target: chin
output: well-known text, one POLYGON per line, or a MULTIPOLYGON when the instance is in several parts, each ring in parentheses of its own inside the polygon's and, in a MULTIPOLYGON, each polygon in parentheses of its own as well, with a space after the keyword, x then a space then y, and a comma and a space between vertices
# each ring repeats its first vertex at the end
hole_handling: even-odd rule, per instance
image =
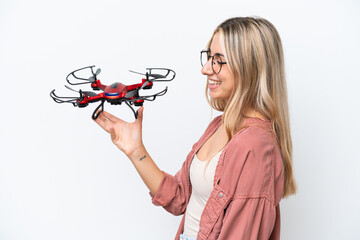
POLYGON ((212 93, 214 92, 209 91, 209 96, 213 99, 223 100, 221 99, 226 100, 230 99, 229 98, 229 96, 226 96, 222 94, 212 93))

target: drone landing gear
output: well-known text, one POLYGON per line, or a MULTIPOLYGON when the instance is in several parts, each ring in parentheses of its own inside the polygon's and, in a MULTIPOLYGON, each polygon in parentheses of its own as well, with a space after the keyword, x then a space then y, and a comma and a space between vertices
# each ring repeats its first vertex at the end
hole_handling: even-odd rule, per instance
POLYGON ((132 111, 134 114, 136 120, 138 116, 138 109, 136 112, 134 109, 126 100, 125 103, 128 107, 129 105, 129 107, 132 111))
MULTIPOLYGON (((104 110, 104 104, 105 100, 101 101, 100 105, 95 109, 92 115, 92 119, 95 120, 99 117, 99 116, 104 110)), ((125 103, 132 111, 136 119, 137 119, 138 115, 138 111, 135 111, 133 107, 126 101, 125 102, 125 103)), ((142 106, 142 102, 141 104, 137 104, 134 106, 142 106)))
POLYGON ((104 100, 102 100, 100 105, 94 110, 92 117, 93 120, 96 120, 99 116, 104 110, 104 100))

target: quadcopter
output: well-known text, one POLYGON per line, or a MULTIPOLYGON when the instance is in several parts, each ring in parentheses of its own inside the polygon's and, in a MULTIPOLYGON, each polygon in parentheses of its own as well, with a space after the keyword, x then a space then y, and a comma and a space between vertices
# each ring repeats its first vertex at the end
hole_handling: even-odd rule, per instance
POLYGON ((95 65, 78 69, 68 74, 66 78, 67 82, 71 85, 91 84, 92 89, 97 91, 100 90, 103 92, 97 93, 90 91, 75 90, 66 85, 64 86, 70 90, 79 93, 80 97, 60 97, 55 94, 55 89, 50 92, 50 95, 53 100, 58 103, 72 103, 73 106, 82 108, 88 106, 89 103, 97 102, 101 102, 92 114, 92 119, 96 120, 100 114, 104 111, 104 101, 108 102, 113 105, 118 105, 124 102, 133 112, 136 120, 138 116, 138 111, 135 111, 132 106, 143 106, 144 101, 154 101, 157 96, 163 96, 167 91, 167 87, 163 90, 153 95, 141 96, 139 95, 139 91, 143 89, 152 89, 154 82, 172 81, 175 77, 175 73, 173 70, 165 68, 147 68, 145 74, 129 70, 130 72, 146 76, 144 77, 141 83, 130 85, 125 85, 119 82, 116 82, 110 85, 103 85, 98 78, 101 71, 99 67, 95 72, 94 69, 95 65), (80 73, 84 74, 84 72, 92 75, 88 78, 80 77, 80 73))

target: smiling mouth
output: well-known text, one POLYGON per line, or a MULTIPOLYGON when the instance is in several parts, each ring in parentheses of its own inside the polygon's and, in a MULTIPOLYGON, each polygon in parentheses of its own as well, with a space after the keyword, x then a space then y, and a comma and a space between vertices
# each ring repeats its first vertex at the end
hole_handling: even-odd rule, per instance
POLYGON ((222 84, 221 83, 221 81, 217 81, 209 79, 208 80, 208 85, 214 86, 222 84))

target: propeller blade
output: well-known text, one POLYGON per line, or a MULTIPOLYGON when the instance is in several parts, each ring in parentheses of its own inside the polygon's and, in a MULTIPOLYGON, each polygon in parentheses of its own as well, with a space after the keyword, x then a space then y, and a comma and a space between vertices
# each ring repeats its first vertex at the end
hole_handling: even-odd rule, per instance
POLYGON ((129 91, 125 96, 125 98, 130 98, 134 96, 137 92, 137 90, 131 90, 133 91, 129 91))
MULTIPOLYGON (((94 92, 90 91, 81 91, 81 93, 83 93, 88 96, 92 96, 90 97, 95 96, 96 96, 98 95, 94 92)), ((66 85, 65 86, 66 88, 70 90, 75 92, 80 93, 80 91, 77 91, 66 85)))
POLYGON ((72 91, 79 93, 79 91, 77 91, 66 85, 64 85, 66 88, 72 91))
POLYGON ((145 81, 143 85, 141 86, 139 90, 142 90, 149 82, 150 81, 145 81))
POLYGON ((81 92, 88 96, 93 97, 98 95, 94 92, 90 91, 83 91, 81 92))
POLYGON ((87 80, 92 83, 95 82, 97 75, 99 75, 101 71, 101 70, 102 69, 98 68, 93 76, 92 76, 87 80))
POLYGON ((142 75, 147 75, 142 73, 141 73, 130 70, 129 69, 130 72, 142 75))
POLYGON ((148 74, 148 76, 156 78, 165 78, 165 76, 160 74, 148 74))
MULTIPOLYGON (((165 76, 160 74, 152 74, 148 73, 149 78, 150 77, 157 78, 165 78, 165 76)), ((142 75, 145 75, 146 77, 146 74, 140 73, 135 71, 129 70, 130 72, 142 75)))
POLYGON ((95 78, 96 77, 92 76, 87 80, 90 82, 95 82, 95 78))

